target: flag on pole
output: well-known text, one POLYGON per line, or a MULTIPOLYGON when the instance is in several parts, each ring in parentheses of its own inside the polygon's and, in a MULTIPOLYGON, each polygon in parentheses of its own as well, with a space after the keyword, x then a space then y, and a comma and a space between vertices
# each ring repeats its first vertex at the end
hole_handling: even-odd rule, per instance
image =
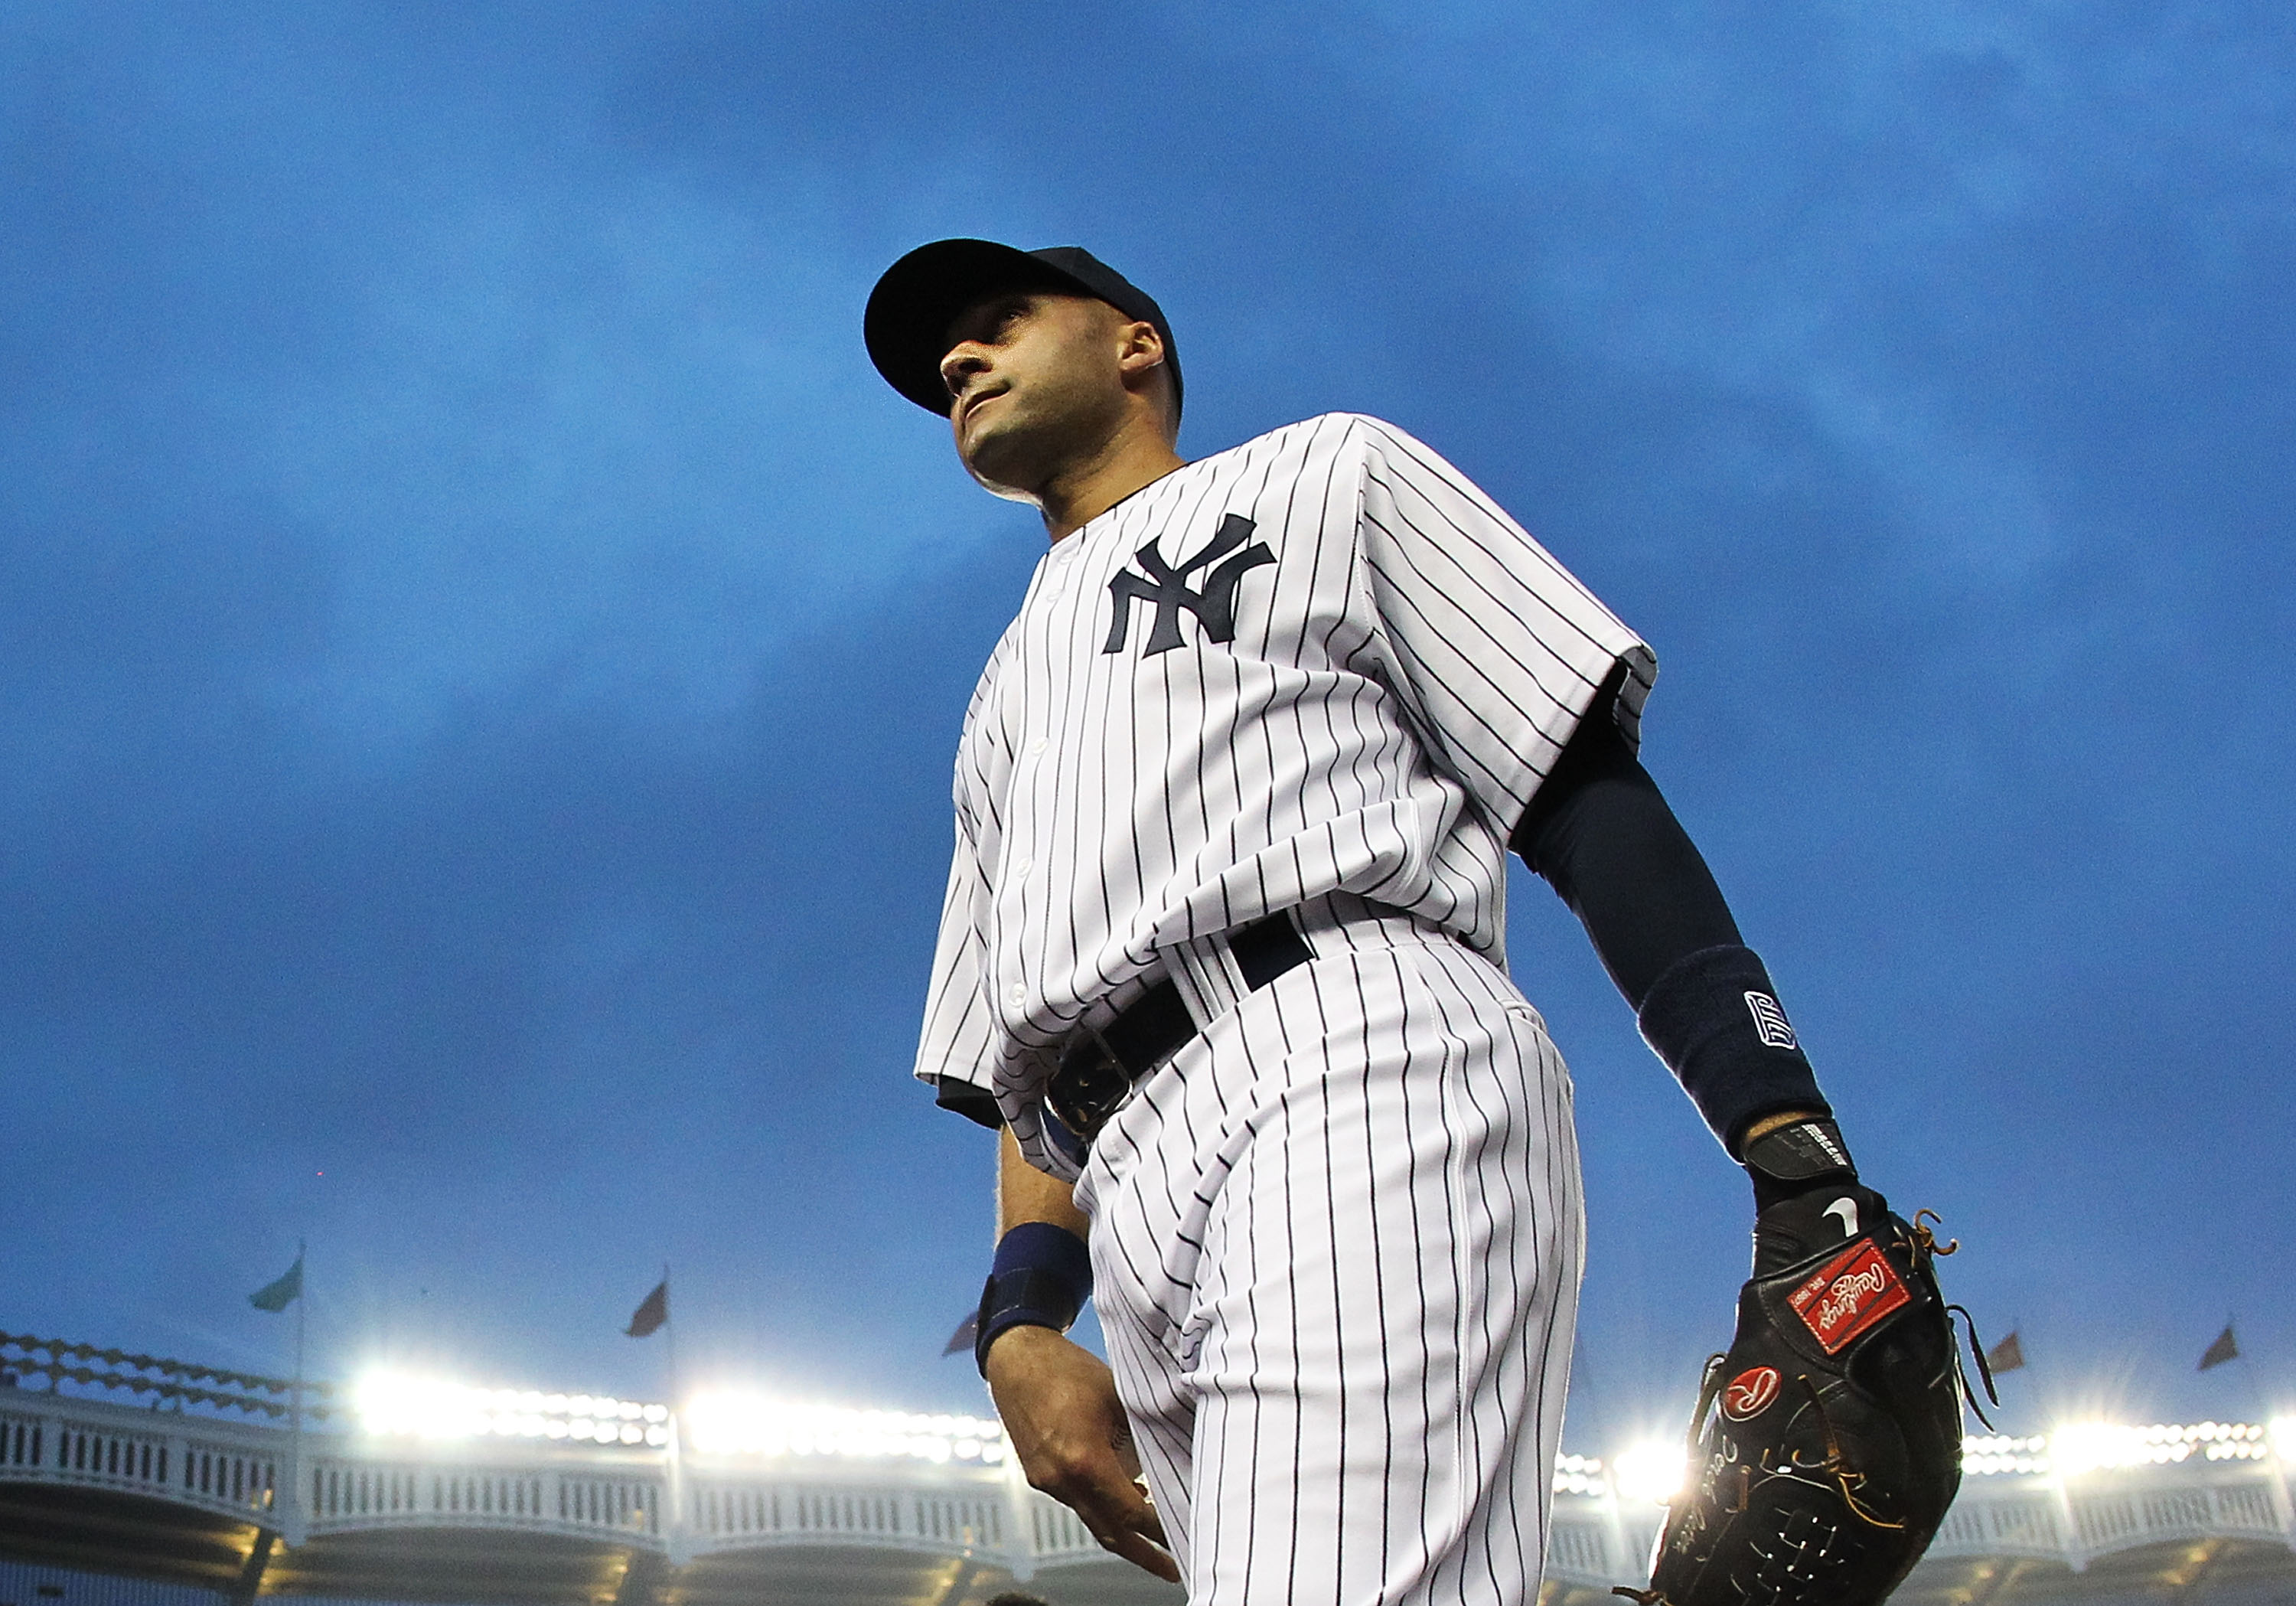
POLYGON ((2199 1362, 2197 1370, 2202 1371, 2237 1358, 2239 1354, 2232 1324, 2228 1322, 2224 1330, 2209 1347, 2199 1362))
POLYGON ((2026 1364, 2018 1331, 2013 1330, 1986 1352, 1987 1363, 1992 1373, 1998 1374, 2022 1369, 2026 1364))
POLYGON ((625 1331, 627 1336, 639 1338, 646 1338, 663 1327, 669 1321, 668 1281, 666 1277, 645 1298, 634 1313, 625 1331))
POLYGON ((266 1312, 280 1313, 303 1295, 304 1256, 299 1251, 297 1259, 285 1273, 248 1297, 250 1305, 266 1312))
POLYGON ((943 1356, 963 1353, 970 1353, 974 1346, 978 1323, 978 1310, 968 1313, 955 1329, 941 1353, 943 1356))

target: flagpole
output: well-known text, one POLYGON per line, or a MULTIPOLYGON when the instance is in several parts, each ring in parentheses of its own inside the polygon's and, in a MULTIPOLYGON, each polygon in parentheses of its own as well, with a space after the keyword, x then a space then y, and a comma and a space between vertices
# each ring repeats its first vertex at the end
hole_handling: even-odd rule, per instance
POLYGON ((303 1476, 303 1402, 306 1360, 307 1314, 308 1303, 306 1242, 299 1240, 297 1268, 302 1274, 296 1305, 296 1349, 291 1390, 291 1426, 289 1491, 284 1517, 285 1537, 290 1547, 301 1545, 307 1537, 302 1495, 303 1476))
MULTIPOLYGON (((663 1327, 665 1335, 666 1362, 670 1398, 668 1404, 673 1421, 676 1416, 678 1387, 676 1341, 675 1306, 668 1301, 666 1295, 663 1327)), ((662 1272, 662 1287, 668 1290, 671 1270, 666 1262, 662 1272)))
MULTIPOLYGON (((2259 1423, 2268 1435, 2275 1412, 2273 1403, 2267 1395, 2263 1382, 2253 1365, 2251 1355, 2244 1349, 2234 1357, 2248 1391, 2257 1404, 2259 1423)), ((2232 1328, 2232 1319, 2228 1318, 2227 1331, 2232 1328)))
POLYGON ((680 1395, 676 1359, 675 1304, 668 1297, 671 1267, 664 1263, 661 1285, 665 1290, 665 1351, 669 1397, 668 1404, 668 1495, 669 1508, 664 1533, 665 1548, 672 1566, 682 1566, 690 1559, 685 1546, 685 1504, 682 1464, 682 1437, 679 1408, 680 1395))

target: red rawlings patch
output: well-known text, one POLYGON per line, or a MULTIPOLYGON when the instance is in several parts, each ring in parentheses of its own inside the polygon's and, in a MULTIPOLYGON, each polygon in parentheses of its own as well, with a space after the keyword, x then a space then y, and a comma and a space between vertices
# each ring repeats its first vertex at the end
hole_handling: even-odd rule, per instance
POLYGON ((1868 1240, 1853 1247, 1798 1286, 1788 1300, 1828 1355, 1833 1355, 1890 1314, 1910 1302, 1910 1295, 1879 1248, 1868 1240))
POLYGON ((1759 1366, 1742 1372, 1726 1386, 1721 1396, 1721 1411, 1732 1421, 1744 1421, 1757 1416, 1776 1398, 1781 1388, 1781 1374, 1774 1367, 1759 1366))

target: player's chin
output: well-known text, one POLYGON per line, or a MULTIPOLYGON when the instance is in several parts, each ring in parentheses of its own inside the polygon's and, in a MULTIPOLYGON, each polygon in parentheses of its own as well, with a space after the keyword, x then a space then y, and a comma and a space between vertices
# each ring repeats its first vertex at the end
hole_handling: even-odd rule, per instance
POLYGON ((961 427, 957 444, 960 457, 971 477, 993 494, 1012 500, 1034 501, 1034 486, 1040 481, 1035 466, 1038 457, 1027 432, 1000 428, 996 421, 976 421, 969 416, 961 427))

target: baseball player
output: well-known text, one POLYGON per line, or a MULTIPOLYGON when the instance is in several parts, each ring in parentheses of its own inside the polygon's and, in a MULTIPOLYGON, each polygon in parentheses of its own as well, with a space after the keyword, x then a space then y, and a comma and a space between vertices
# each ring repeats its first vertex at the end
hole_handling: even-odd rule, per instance
POLYGON ((945 1106, 1000 1130, 999 1240, 979 1317, 976 1355, 1029 1481, 1071 1506, 1104 1545, 1211 1605, 1533 1601, 1538 1591, 1582 1259, 1581 1196, 1568 1072, 1505 965, 1503 854, 1515 850, 1570 903, 1656 1050, 1767 1205, 1856 1180, 1838 1130, 1764 968, 1636 753, 1655 662, 1648 647, 1454 466, 1395 426, 1353 414, 1313 417, 1191 463, 1175 450, 1184 391, 1174 334, 1157 302, 1088 252, 951 239, 906 254, 877 283, 865 317, 872 360, 898 393, 949 421, 961 462, 987 490, 1039 508, 1052 543, 970 701, 955 766, 956 841, 915 1069, 945 1106), (1062 1335, 1090 1296, 1107 1337, 1107 1365, 1062 1335))

